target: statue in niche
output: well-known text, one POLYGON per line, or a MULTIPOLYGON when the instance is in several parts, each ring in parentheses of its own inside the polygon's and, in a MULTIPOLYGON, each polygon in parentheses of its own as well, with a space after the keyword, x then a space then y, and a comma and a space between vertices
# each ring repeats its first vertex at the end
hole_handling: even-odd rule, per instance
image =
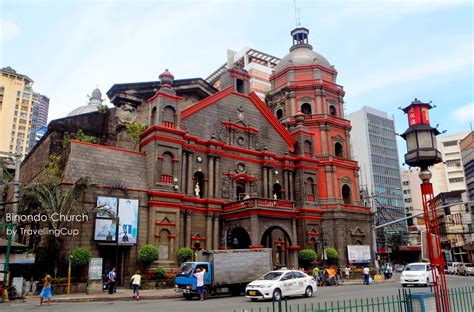
POLYGON ((195 196, 198 197, 200 197, 200 189, 199 182, 197 182, 195 188, 194 193, 195 191, 195 196))
POLYGON ((221 194, 222 198, 230 198, 231 179, 229 176, 224 176, 222 180, 221 190, 221 194))

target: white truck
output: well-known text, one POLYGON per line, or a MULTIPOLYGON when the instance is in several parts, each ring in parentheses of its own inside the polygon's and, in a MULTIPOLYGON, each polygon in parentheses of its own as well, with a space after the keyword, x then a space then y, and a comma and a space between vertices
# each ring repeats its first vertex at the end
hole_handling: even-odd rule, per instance
POLYGON ((175 283, 175 290, 183 294, 184 298, 189 299, 197 295, 195 272, 197 268, 206 270, 204 277, 204 296, 226 293, 230 293, 233 295, 238 295, 245 290, 246 285, 264 274, 272 270, 272 250, 269 248, 259 248, 255 249, 239 249, 202 251, 196 252, 196 261, 192 262, 186 262, 182 264, 176 276, 175 283))

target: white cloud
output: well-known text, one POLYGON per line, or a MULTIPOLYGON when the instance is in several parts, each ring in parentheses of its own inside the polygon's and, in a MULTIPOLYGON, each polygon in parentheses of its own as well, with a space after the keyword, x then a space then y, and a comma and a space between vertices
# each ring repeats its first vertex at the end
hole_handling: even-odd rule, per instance
POLYGON ((0 20, 0 30, 1 28, 0 35, 0 43, 4 43, 14 38, 20 34, 20 28, 15 22, 8 20, 0 20))
POLYGON ((453 111, 451 117, 455 120, 459 122, 474 122, 474 103, 470 103, 463 106, 459 107, 453 111))

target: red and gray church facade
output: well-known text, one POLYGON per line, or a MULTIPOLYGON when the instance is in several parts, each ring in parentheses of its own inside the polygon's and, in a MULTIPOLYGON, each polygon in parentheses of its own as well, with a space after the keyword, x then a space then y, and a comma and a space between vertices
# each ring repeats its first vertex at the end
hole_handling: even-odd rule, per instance
MULTIPOLYGON (((30 181, 44 168, 50 154, 63 154, 64 185, 69 184, 81 177, 88 176, 98 187, 87 190, 82 203, 86 208, 95 208, 99 196, 138 200, 138 227, 135 244, 119 245, 119 264, 123 277, 130 276, 139 266, 136 253, 143 244, 153 244, 160 249, 161 255, 157 263, 166 267, 177 267, 176 250, 186 246, 194 249, 273 248, 274 265, 294 267, 298 265, 298 251, 303 248, 314 249, 320 256, 324 247, 335 247, 339 254, 341 264, 347 263, 347 245, 372 245, 372 212, 361 203, 358 180, 358 165, 350 156, 350 122, 344 118, 344 89, 336 83, 337 72, 324 57, 314 51, 308 40, 308 29, 298 28, 292 32, 293 44, 288 55, 281 60, 270 79, 272 87, 264 102, 254 93, 249 91, 249 74, 237 63, 220 77, 220 90, 215 88, 202 79, 175 79, 168 69, 159 76, 160 81, 116 84, 106 93, 115 107, 105 112, 93 112, 56 120, 50 123, 48 132, 23 163, 23 183, 30 181), (96 143, 73 142, 62 151, 59 143, 65 137, 79 130, 98 139, 96 143), (126 128, 132 122, 147 126, 135 143, 126 128)), ((71 245, 91 248, 95 257, 103 257, 105 266, 114 264, 116 245, 112 242, 96 241, 95 219, 80 225, 81 235, 70 239, 71 245)))

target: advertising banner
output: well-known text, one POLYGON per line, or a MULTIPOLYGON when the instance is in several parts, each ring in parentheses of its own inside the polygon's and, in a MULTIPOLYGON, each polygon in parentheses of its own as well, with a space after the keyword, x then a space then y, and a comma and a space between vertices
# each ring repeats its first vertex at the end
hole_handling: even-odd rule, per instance
POLYGON ((117 198, 109 197, 98 196, 97 199, 97 212, 96 217, 103 218, 116 218, 117 216, 117 198))
POLYGON ((98 241, 103 241, 112 242, 116 241, 116 221, 113 219, 102 219, 96 218, 95 227, 95 232, 94 239, 98 241))
POLYGON ((348 245, 347 247, 349 264, 350 263, 355 263, 353 264, 364 263, 370 263, 371 259, 370 246, 368 245, 348 245))
POLYGON ((119 226, 119 244, 136 244, 137 240, 138 226, 138 211, 139 201, 135 199, 125 199, 119 198, 119 217, 120 221, 119 226))

